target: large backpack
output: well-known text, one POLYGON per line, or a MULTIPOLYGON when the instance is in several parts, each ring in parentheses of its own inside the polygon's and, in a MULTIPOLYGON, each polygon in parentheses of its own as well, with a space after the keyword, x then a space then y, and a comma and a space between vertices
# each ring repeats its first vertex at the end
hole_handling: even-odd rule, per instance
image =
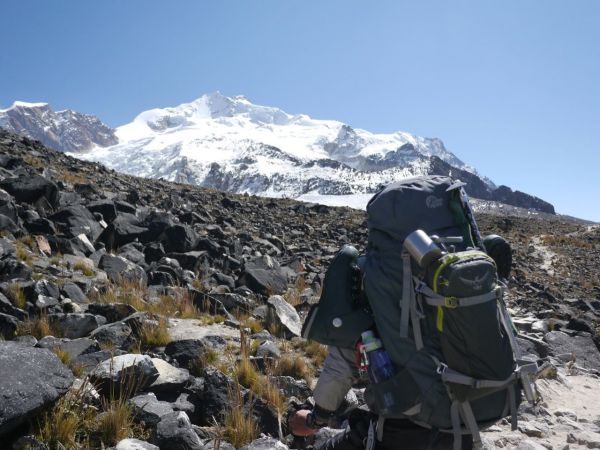
POLYGON ((522 361, 514 328, 503 301, 503 286, 499 281, 494 260, 487 255, 461 183, 444 176, 428 176, 408 179, 389 185, 374 196, 367 205, 369 240, 366 255, 359 260, 357 249, 345 246, 332 262, 326 274, 320 301, 308 315, 302 335, 328 345, 354 348, 363 331, 375 328, 397 370, 394 378, 366 387, 365 399, 370 409, 382 419, 389 418, 407 418, 420 425, 454 434, 455 449, 461 448, 461 434, 472 433, 475 448, 481 448, 480 428, 493 424, 500 418, 511 416, 512 426, 516 428, 517 410, 523 390, 528 400, 534 401, 534 389, 530 381, 530 374, 538 368, 534 363, 522 361), (423 235, 433 237, 441 252, 434 259, 417 261, 407 250, 405 239, 417 230, 423 235), (362 273, 362 287, 366 296, 357 295, 357 276, 362 273))
POLYGON ((499 281, 494 260, 487 255, 461 183, 444 176, 427 176, 408 179, 389 185, 373 197, 367 206, 369 239, 366 257, 362 266, 364 287, 373 315, 377 332, 397 369, 395 377, 377 384, 372 384, 365 390, 365 398, 371 410, 383 418, 396 417, 408 418, 421 425, 454 433, 456 450, 461 447, 461 434, 472 433, 475 448, 482 448, 479 428, 510 415, 516 428, 517 410, 523 390, 529 401, 534 401, 530 375, 538 366, 528 361, 522 361, 515 331, 503 300, 503 287, 499 281), (407 250, 404 239, 417 230, 421 230, 433 239, 442 252, 430 261, 417 261, 407 250))

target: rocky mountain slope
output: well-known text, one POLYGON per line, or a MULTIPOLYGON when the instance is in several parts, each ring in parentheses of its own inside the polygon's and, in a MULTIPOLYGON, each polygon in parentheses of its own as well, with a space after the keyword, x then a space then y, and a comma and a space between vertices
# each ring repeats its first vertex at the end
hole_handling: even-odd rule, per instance
MULTIPOLYGON (((0 438, 3 448, 106 448, 275 449, 300 448, 307 443, 289 437, 283 418, 291 402, 308 400, 324 356, 324 348, 297 337, 309 305, 317 300, 326 267, 340 247, 348 242, 364 250, 367 236, 365 211, 214 191, 201 187, 133 177, 52 151, 29 139, 0 131, 0 332, 6 341, 0 341, 0 438)), ((513 432, 504 421, 484 433, 490 448, 547 449, 597 448, 600 444, 599 378, 600 364, 600 228, 552 217, 524 217, 477 214, 482 232, 503 234, 513 245, 514 266, 507 297, 526 352, 544 368, 538 374, 542 401, 535 407, 521 406, 519 430, 513 432)), ((358 386, 347 399, 360 405, 362 392, 358 386)), ((325 429, 317 436, 318 440, 336 431, 325 429)))
POLYGON ((105 146, 118 144, 118 139, 112 129, 104 124, 95 116, 81 113, 67 109, 56 113, 48 103, 37 103, 15 102, 11 107, 0 111, 0 128, 38 140, 49 147, 64 152, 79 152, 89 150, 96 145, 105 146))
POLYGON ((379 186, 404 177, 423 174, 451 174, 467 183, 470 196, 554 214, 552 205, 538 198, 502 186, 498 187, 447 150, 441 140, 415 136, 405 132, 376 134, 333 120, 317 120, 302 114, 292 115, 274 107, 255 105, 242 96, 228 97, 217 92, 178 106, 142 112, 130 123, 113 130, 101 124, 96 118, 71 112, 53 113, 48 105, 17 104, 5 111, 0 111, 0 125, 12 131, 23 132, 59 150, 68 151, 81 158, 97 161, 118 171, 135 175, 203 186, 223 191, 292 198, 308 194, 340 195, 374 193, 379 186))

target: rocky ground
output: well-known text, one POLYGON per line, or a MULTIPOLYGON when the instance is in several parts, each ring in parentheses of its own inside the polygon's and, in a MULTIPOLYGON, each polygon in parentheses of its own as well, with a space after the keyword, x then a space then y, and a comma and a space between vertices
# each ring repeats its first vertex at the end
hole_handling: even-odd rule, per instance
MULTIPOLYGON (((343 244, 350 243, 364 249, 367 233, 364 211, 300 203, 290 200, 226 194, 197 187, 131 177, 48 150, 37 142, 0 131, 0 333, 4 340, 0 342, 0 448, 233 449, 275 449, 298 448, 287 432, 284 419, 290 402, 308 400, 327 349, 298 337, 302 320, 311 302, 316 302, 327 264, 343 244)), ((514 265, 508 297, 524 350, 544 367, 537 376, 541 400, 536 407, 521 406, 519 431, 501 422, 484 433, 490 448, 547 449, 600 448, 600 352, 600 228, 559 217, 526 217, 478 214, 481 231, 504 235, 514 246, 514 265)), ((360 389, 349 397, 361 399, 360 389)))

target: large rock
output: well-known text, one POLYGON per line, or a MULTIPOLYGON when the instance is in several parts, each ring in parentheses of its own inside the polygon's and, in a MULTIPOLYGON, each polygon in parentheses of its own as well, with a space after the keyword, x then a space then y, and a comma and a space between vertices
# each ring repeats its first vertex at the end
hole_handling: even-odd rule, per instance
POLYGON ((264 295, 277 294, 282 294, 286 292, 287 288, 287 275, 276 260, 268 256, 262 256, 246 263, 242 274, 238 280, 238 284, 244 285, 251 289, 253 292, 264 295))
POLYGON ((94 241, 102 232, 102 228, 88 209, 81 205, 74 205, 62 209, 51 216, 50 219, 58 226, 61 231, 69 237, 73 238, 81 234, 86 235, 90 240, 94 241))
POLYGON ((202 401, 199 413, 203 424, 208 425, 214 424, 213 420, 222 421, 226 412, 230 407, 230 403, 229 392, 236 387, 237 383, 217 369, 211 368, 207 368, 204 372, 203 376, 204 380, 204 390, 202 394, 202 401))
POLYGON ((189 225, 177 224, 165 229, 163 233, 165 249, 169 252, 183 253, 191 251, 195 248, 198 240, 198 237, 196 233, 189 225))
POLYGON ((214 337, 206 337, 199 339, 189 339, 172 341, 165 347, 165 354, 177 361, 179 365, 186 368, 190 368, 194 363, 194 361, 202 357, 204 353, 211 349, 224 348, 226 344, 222 338, 214 337))
POLYGON ((147 425, 154 427, 160 422, 162 417, 174 411, 174 410, 170 403, 163 401, 159 401, 154 393, 147 393, 132 397, 129 401, 136 419, 143 422, 147 425))
POLYGON ((50 206, 55 207, 58 205, 59 197, 59 191, 57 185, 53 182, 37 174, 25 175, 18 178, 11 178, 0 181, 0 187, 12 195, 18 201, 33 204, 42 198, 46 200, 50 206))
POLYGON ((287 446, 278 440, 274 438, 262 437, 245 446, 240 450, 288 450, 287 446))
POLYGON ((91 333, 90 337, 96 340, 103 345, 114 348, 129 349, 134 343, 134 335, 131 327, 127 324, 123 322, 115 322, 106 325, 100 326, 91 333))
POLYGON ((28 420, 42 410, 50 406, 68 390, 72 384, 74 379, 72 372, 62 364, 56 355, 49 350, 30 347, 11 342, 0 342, 0 436, 4 435, 20 424, 28 420))
POLYGON ((158 371, 159 375, 155 382, 148 388, 150 391, 157 392, 163 392, 180 391, 190 378, 189 370, 175 367, 162 359, 156 358, 152 358, 152 361, 158 371))
POLYGON ((144 236, 148 233, 148 229, 142 226, 137 217, 131 214, 124 213, 120 213, 113 222, 109 224, 99 237, 98 241, 103 242, 108 250, 113 250, 136 240, 144 241, 144 236))
POLYGON ((115 448, 115 450, 160 450, 158 447, 145 441, 140 441, 142 440, 128 438, 120 441, 115 448))
POLYGON ((297 312, 293 306, 286 302, 282 296, 276 295, 269 297, 268 304, 267 323, 273 324, 281 328, 283 333, 287 335, 300 336, 302 326, 302 322, 297 312))
POLYGON ((165 415, 157 425, 155 441, 162 450, 202 450, 203 446, 198 436, 194 431, 190 421, 186 413, 181 411, 165 415))
POLYGON ((103 219, 108 223, 112 223, 117 216, 117 210, 113 201, 109 200, 97 200, 99 201, 90 202, 87 206, 88 210, 93 213, 98 213, 102 214, 103 219))
POLYGON ((74 339, 84 337, 106 322, 102 316, 98 316, 86 313, 67 313, 63 314, 49 314, 48 317, 53 326, 59 329, 63 337, 74 339))
POLYGON ((90 373, 90 377, 93 383, 100 392, 104 395, 110 395, 112 391, 116 394, 122 393, 132 394, 149 386, 158 378, 158 372, 149 356, 136 354, 126 354, 105 360, 101 363, 90 373))
POLYGON ((8 281, 18 279, 30 279, 32 272, 31 268, 27 266, 27 265, 11 256, 6 256, 0 260, 0 282, 4 281, 8 281))
POLYGON ((57 338, 52 336, 46 336, 37 342, 36 347, 45 348, 52 350, 56 350, 60 349, 68 354, 71 360, 81 355, 100 351, 100 348, 97 342, 91 339, 86 338, 74 339, 57 338))
POLYGON ((105 254, 100 260, 99 267, 106 272, 110 280, 116 283, 119 283, 125 280, 146 285, 147 283, 147 276, 145 271, 139 266, 120 256, 105 254))
POLYGON ((600 371, 600 353, 594 343, 592 337, 584 333, 582 335, 570 336, 565 333, 558 331, 553 331, 548 333, 544 337, 544 341, 549 344, 550 354, 556 357, 567 357, 574 356, 578 365, 585 368, 600 371))

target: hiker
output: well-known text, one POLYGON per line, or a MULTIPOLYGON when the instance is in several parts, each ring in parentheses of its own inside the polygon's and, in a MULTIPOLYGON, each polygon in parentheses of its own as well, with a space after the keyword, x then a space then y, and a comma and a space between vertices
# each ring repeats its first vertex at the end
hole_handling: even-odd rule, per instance
MULTIPOLYGON (((386 419, 383 423, 383 439, 373 447, 368 447, 369 430, 372 426, 372 440, 376 439, 377 416, 362 409, 357 409, 349 413, 347 429, 329 440, 316 450, 366 450, 396 450, 400 449, 415 450, 453 450, 453 434, 436 432, 414 424, 406 419, 386 419)), ((302 409, 291 416, 289 423, 291 433, 296 436, 310 436, 316 433, 319 428, 327 426, 338 429, 341 424, 336 414, 343 405, 347 392, 360 378, 355 362, 355 355, 353 351, 330 346, 328 355, 314 391, 315 406, 312 410, 302 409)), ((473 448, 471 439, 465 437, 462 441, 462 450, 469 450, 473 448)))
POLYGON ((338 427, 344 397, 357 380, 369 380, 363 395, 369 410, 357 409, 347 414, 348 427, 318 450, 467 449, 484 449, 479 430, 509 416, 514 430, 517 425, 517 409, 523 392, 531 403, 535 396, 529 374, 537 368, 535 363, 522 360, 513 326, 504 303, 502 279, 508 278, 512 261, 509 244, 497 235, 486 239, 491 250, 487 253, 461 183, 444 176, 424 176, 393 183, 374 195, 367 206, 369 237, 366 254, 360 257, 356 248, 347 245, 336 255, 326 273, 319 303, 312 306, 303 327, 302 336, 329 346, 329 353, 314 392, 315 408, 298 410, 288 418, 290 430, 295 436, 310 436, 323 426, 338 427))

